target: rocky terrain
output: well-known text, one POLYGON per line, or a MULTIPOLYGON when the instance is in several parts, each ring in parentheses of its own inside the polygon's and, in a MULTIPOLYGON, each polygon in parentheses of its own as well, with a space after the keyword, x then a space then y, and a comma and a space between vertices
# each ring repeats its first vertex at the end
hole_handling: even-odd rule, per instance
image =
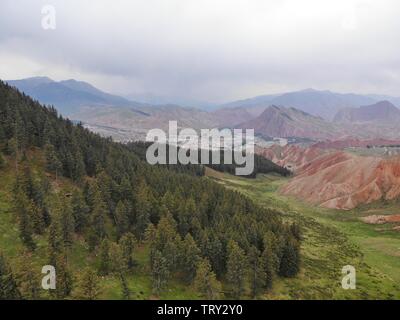
POLYGON ((277 147, 258 152, 279 164, 291 168, 295 172, 295 176, 279 190, 282 194, 289 195, 323 207, 349 210, 361 204, 365 204, 382 199, 391 200, 400 196, 400 157, 394 157, 384 158, 372 156, 361 156, 343 151, 315 148, 317 147, 306 148, 295 146, 289 146, 278 149, 277 147))

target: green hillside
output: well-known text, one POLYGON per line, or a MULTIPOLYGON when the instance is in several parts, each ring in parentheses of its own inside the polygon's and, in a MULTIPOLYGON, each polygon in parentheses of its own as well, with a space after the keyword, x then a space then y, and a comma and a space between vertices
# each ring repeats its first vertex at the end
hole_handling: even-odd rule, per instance
POLYGON ((80 126, 58 116, 54 108, 43 106, 0 81, 0 252, 0 299, 125 299, 240 298, 261 297, 273 288, 278 279, 295 277, 299 271, 301 234, 297 225, 283 222, 279 212, 258 205, 246 196, 226 188, 206 177, 199 177, 199 168, 195 167, 169 169, 150 165, 141 160, 130 146, 118 144, 94 134, 80 126), (57 285, 55 290, 44 290, 40 287, 42 266, 51 264, 57 271, 57 285))

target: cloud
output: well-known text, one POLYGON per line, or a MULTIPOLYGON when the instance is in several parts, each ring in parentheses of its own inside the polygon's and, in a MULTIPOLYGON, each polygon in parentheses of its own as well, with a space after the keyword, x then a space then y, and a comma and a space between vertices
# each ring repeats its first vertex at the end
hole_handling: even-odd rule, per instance
POLYGON ((35 75, 46 75, 59 79, 73 77, 87 80, 111 92, 136 93, 151 92, 157 94, 178 96, 200 100, 221 101, 260 94, 308 87, 357 92, 373 92, 398 95, 400 63, 400 43, 398 39, 400 3, 394 0, 344 0, 334 1, 306 0, 302 1, 290 0, 167 0, 115 1, 89 0, 49 1, 25 0, 2 0, 0 4, 0 78, 11 78, 35 75), (56 8, 57 29, 43 31, 41 8, 49 4, 56 8))

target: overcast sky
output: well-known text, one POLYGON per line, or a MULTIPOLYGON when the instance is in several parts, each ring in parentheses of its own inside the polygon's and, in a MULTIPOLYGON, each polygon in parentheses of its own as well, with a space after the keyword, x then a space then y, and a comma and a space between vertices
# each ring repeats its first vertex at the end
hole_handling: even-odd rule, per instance
POLYGON ((106 91, 127 94, 149 93, 216 102, 312 87, 342 92, 375 93, 400 96, 400 0, 301 0, 115 0, 111 1, 93 0, 44 1, 30 0, 0 0, 0 79, 12 79, 45 75, 57 80, 72 78, 88 81, 106 91), (42 29, 42 5, 51 4, 56 10, 56 30, 42 29))

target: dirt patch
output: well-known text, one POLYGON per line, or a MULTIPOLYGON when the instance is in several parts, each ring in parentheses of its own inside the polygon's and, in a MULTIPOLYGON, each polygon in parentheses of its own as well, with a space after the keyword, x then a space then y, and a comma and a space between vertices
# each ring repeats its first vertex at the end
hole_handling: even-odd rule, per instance
POLYGON ((363 222, 370 224, 376 224, 395 223, 400 222, 400 214, 396 214, 398 215, 372 215, 360 218, 363 222))

